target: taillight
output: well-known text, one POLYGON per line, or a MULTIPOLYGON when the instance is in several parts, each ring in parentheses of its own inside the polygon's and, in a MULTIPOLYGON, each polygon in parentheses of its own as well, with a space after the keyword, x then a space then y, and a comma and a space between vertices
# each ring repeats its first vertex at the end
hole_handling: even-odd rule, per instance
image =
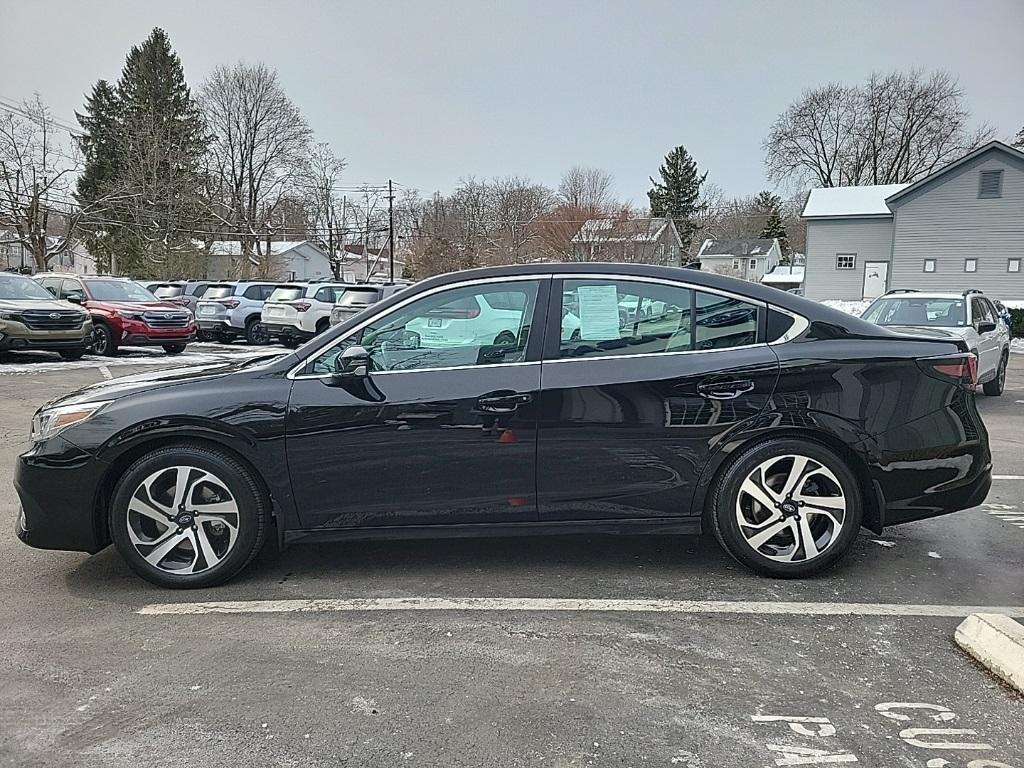
POLYGON ((953 358, 927 359, 918 362, 927 372, 932 371, 946 377, 957 380, 964 388, 973 391, 977 384, 978 362, 975 354, 967 354, 953 358))
POLYGON ((304 312, 310 310, 311 304, 307 302, 295 302, 291 305, 299 312, 304 312))
POLYGON ((225 299, 218 302, 230 309, 233 309, 239 306, 240 301, 236 299, 225 299))

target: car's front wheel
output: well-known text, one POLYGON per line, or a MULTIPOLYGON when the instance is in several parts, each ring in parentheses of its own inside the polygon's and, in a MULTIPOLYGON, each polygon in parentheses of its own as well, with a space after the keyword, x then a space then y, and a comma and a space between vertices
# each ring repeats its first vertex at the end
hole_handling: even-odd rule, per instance
POLYGON ((176 355, 182 353, 186 348, 186 344, 168 344, 162 346, 166 354, 171 355, 176 355))
POLYGON ((269 500, 253 474, 230 454, 200 445, 184 445, 158 449, 137 460, 124 474, 117 485, 110 511, 109 526, 113 542, 132 570, 150 582, 169 588, 195 588, 216 585, 230 579, 249 563, 262 546, 269 517, 269 500))
POLYGON ((102 356, 113 356, 117 354, 118 349, 117 342, 111 329, 104 324, 98 323, 94 325, 91 349, 94 354, 102 356))
POLYGON ((721 477, 712 496, 710 514, 715 535, 724 548, 739 562, 760 574, 781 578, 805 577, 826 569, 848 552, 858 533, 862 517, 862 499, 856 478, 844 459, 828 448, 815 442, 793 439, 768 440, 744 451, 730 464, 721 477))
POLYGON ((986 395, 993 396, 998 396, 1003 393, 1005 386, 1006 371, 1008 364, 1008 352, 1002 355, 995 377, 990 381, 983 384, 983 390, 986 395))

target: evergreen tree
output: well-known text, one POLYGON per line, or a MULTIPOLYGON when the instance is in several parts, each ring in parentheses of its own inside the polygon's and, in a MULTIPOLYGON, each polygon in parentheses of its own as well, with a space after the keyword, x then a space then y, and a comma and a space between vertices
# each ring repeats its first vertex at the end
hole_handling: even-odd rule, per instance
POLYGON ((1024 128, 1023 126, 1017 134, 1014 142, 1012 146, 1017 148, 1024 149, 1024 128))
POLYGON ((109 270, 117 248, 116 243, 119 226, 114 223, 113 206, 109 202, 120 175, 120 102, 115 88, 108 81, 100 79, 94 86, 86 101, 84 113, 75 113, 84 132, 76 139, 84 159, 84 169, 77 181, 76 196, 84 212, 80 226, 87 249, 97 260, 98 266, 105 271, 109 270))
POLYGON ((687 253, 698 225, 694 219, 704 208, 700 195, 700 189, 707 176, 707 172, 699 175, 696 162, 683 146, 677 146, 669 152, 659 170, 660 182, 651 178, 652 188, 648 193, 652 215, 658 217, 668 217, 674 221, 682 242, 682 252, 687 253))
POLYGON ((781 200, 778 196, 766 191, 762 191, 755 197, 754 204, 756 210, 766 216, 765 222, 759 235, 763 239, 778 238, 782 257, 782 263, 789 264, 790 250, 787 231, 782 219, 781 200))

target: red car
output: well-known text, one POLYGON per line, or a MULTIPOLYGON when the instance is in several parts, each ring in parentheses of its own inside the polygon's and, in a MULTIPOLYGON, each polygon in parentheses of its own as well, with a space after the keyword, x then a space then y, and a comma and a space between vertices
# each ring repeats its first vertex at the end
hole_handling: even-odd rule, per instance
POLYGON ((36 276, 37 280, 56 297, 80 304, 91 313, 94 329, 93 353, 101 355, 115 355, 120 346, 161 346, 167 354, 179 354, 196 336, 196 326, 192 312, 178 305, 160 300, 136 282, 126 278, 45 273, 36 276))

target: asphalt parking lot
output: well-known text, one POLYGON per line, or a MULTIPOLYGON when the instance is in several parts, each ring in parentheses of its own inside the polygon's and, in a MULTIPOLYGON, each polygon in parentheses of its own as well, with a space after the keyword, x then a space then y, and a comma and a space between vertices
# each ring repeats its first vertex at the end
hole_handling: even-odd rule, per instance
MULTIPOLYGON (((851 556, 826 575, 796 583, 761 579, 736 566, 712 541, 690 537, 585 537, 357 543, 292 548, 280 555, 265 554, 239 578, 218 589, 184 593, 162 591, 134 577, 112 549, 91 556, 30 550, 9 533, 0 538, 0 766, 393 766, 758 766, 850 763, 884 766, 1024 767, 1024 701, 957 649, 951 637, 959 620, 978 607, 1008 607, 1024 614, 1024 355, 1014 354, 1003 397, 977 397, 991 435, 997 478, 984 506, 940 519, 861 536, 851 556)), ((56 395, 105 378, 255 352, 243 346, 198 345, 173 360, 149 352, 67 364, 43 355, 11 358, 0 365, 0 528, 12 532, 18 510, 10 479, 15 456, 26 448, 33 409, 56 395)))

